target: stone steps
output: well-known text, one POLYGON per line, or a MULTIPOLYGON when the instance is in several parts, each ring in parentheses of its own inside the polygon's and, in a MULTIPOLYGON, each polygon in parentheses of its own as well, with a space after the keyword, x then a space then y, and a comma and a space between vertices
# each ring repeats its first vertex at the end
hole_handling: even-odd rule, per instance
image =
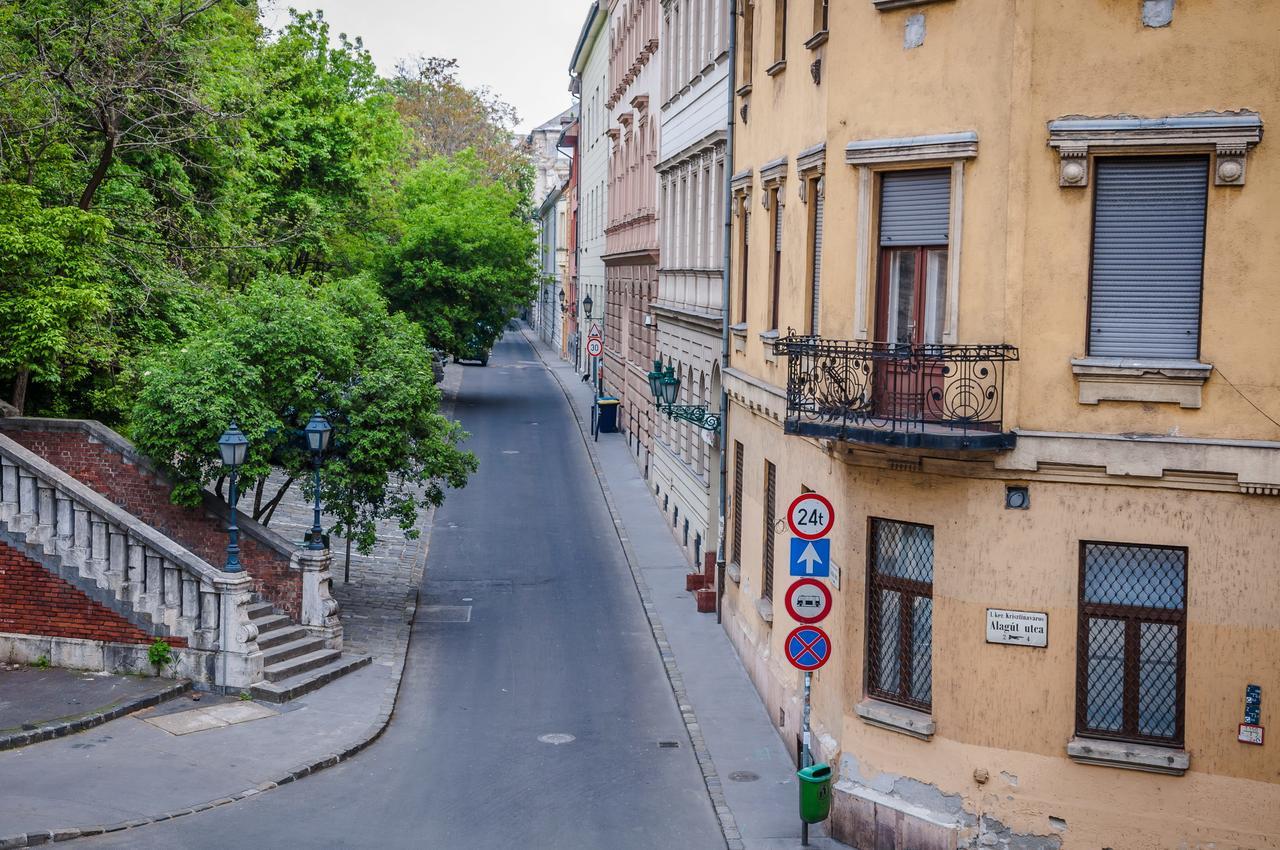
POLYGON ((322 638, 309 636, 303 629, 297 629, 301 636, 287 642, 274 645, 268 649, 263 649, 263 659, 264 667, 272 667, 286 661, 319 651, 324 650, 325 646, 322 638))
POLYGON ((261 682, 251 687, 251 695, 256 699, 276 703, 286 702, 310 692, 345 674, 369 664, 373 659, 369 656, 342 656, 336 661, 297 675, 275 681, 261 682))

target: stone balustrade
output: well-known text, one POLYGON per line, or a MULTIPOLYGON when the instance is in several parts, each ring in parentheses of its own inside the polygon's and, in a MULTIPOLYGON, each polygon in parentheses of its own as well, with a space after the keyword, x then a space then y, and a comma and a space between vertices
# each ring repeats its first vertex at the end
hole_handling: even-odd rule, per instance
POLYGON ((262 678, 262 654, 257 647, 257 630, 248 616, 254 583, 247 574, 223 572, 13 440, 0 433, 0 526, 25 539, 27 545, 59 559, 61 576, 98 599, 156 637, 179 638, 177 673, 218 687, 232 689, 247 687, 262 678))

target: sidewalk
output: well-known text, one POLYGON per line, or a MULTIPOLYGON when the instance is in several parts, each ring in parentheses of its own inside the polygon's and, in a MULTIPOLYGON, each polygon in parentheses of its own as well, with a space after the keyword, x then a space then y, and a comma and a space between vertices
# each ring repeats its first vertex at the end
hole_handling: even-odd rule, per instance
MULTIPOLYGON (((684 575, 691 569, 620 434, 603 434, 594 442, 589 434, 593 387, 583 382, 572 364, 560 360, 557 353, 527 331, 523 334, 567 395, 583 434, 637 583, 667 669, 731 850, 786 850, 801 847, 797 783, 793 763, 731 643, 713 615, 697 613, 692 595, 684 589, 684 575)), ((810 827, 810 847, 835 849, 845 847, 825 837, 823 826, 810 827)))
MULTIPOLYGON (((86 732, 0 752, 0 788, 4 789, 0 817, 0 848, 20 847, 137 826, 236 802, 351 758, 379 737, 390 720, 405 661, 418 588, 422 579, 432 513, 420 516, 418 539, 409 539, 394 521, 381 524, 376 548, 368 557, 352 552, 351 583, 343 583, 344 541, 334 539, 334 592, 341 605, 345 651, 373 655, 374 662, 288 703, 273 705, 203 694, 198 702, 187 696, 107 722, 86 732)), ((271 526, 288 539, 299 539, 312 522, 309 486, 294 486, 271 526)), ((446 413, 461 373, 454 366, 443 383, 446 413)))

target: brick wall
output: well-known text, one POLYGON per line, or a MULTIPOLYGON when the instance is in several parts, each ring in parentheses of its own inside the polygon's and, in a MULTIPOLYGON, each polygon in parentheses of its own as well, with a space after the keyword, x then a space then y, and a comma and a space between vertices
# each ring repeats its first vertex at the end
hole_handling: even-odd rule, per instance
MULTIPOLYGON (((68 582, 48 572, 40 564, 0 542, 0 632, 72 638, 127 643, 150 644, 154 638, 119 615, 93 601, 68 582)), ((170 636, 167 640, 171 646, 186 646, 185 639, 170 636)))
MULTIPOLYGON (((61 430, 6 430, 4 434, 45 459, 216 567, 225 564, 227 535, 223 521, 198 510, 188 509, 171 503, 171 487, 106 444, 92 440, 86 432, 61 430)), ((296 621, 301 615, 301 574, 291 569, 286 556, 246 535, 242 530, 240 536, 241 560, 246 572, 255 580, 255 590, 296 621)))

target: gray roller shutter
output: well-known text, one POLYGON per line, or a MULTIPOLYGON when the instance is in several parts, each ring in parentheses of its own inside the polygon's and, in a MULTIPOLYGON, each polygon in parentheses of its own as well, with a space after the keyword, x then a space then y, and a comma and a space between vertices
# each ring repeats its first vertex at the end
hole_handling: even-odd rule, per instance
POLYGON ((815 191, 813 200, 815 204, 811 291, 811 333, 817 336, 820 332, 819 326, 820 306, 822 249, 824 218, 824 199, 822 191, 815 191))
POLYGON ((1089 352, 1091 356, 1194 359, 1198 356, 1208 165, 1206 157, 1099 158, 1095 166, 1095 200, 1089 335, 1089 352))
POLYGON ((951 175, 950 169, 923 170, 885 173, 882 178, 880 210, 880 242, 881 246, 944 245, 948 243, 951 175))

